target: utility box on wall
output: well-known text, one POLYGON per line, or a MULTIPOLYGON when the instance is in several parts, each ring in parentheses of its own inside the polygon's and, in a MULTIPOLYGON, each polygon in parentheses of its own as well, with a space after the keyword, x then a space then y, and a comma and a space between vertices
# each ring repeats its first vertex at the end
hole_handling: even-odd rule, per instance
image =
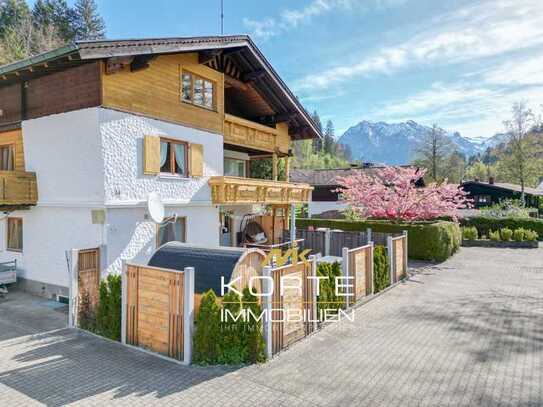
POLYGON ((103 209, 92 209, 91 212, 92 224, 104 224, 105 222, 105 210, 103 209))

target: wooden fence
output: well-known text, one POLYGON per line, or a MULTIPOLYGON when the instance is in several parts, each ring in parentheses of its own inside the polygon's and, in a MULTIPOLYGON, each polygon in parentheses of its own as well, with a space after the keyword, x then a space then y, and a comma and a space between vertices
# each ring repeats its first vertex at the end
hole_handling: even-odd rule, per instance
POLYGON ((374 246, 372 241, 368 244, 354 249, 343 248, 343 257, 342 266, 343 276, 350 277, 349 284, 353 286, 347 298, 347 305, 354 303, 364 297, 373 294, 374 290, 373 279, 373 264, 374 266, 373 256, 374 246))
POLYGON ((389 259, 390 277, 391 285, 401 280, 407 276, 408 260, 408 255, 407 251, 408 239, 407 232, 404 232, 401 236, 393 237, 389 236, 387 243, 387 252, 389 259))
POLYGON ((274 292, 271 296, 263 296, 263 307, 266 317, 264 321, 264 335, 266 342, 268 356, 270 357, 308 335, 316 329, 317 309, 316 295, 317 289, 317 281, 308 277, 316 275, 316 258, 306 262, 300 262, 273 269, 266 266, 263 271, 264 277, 271 277, 273 284, 265 284, 264 293, 274 292), (281 286, 283 283, 283 291, 281 286))
POLYGON ((194 269, 189 267, 182 271, 172 270, 132 264, 125 264, 123 268, 122 333, 122 342, 182 361, 188 364, 191 360, 191 351, 194 316, 194 269))

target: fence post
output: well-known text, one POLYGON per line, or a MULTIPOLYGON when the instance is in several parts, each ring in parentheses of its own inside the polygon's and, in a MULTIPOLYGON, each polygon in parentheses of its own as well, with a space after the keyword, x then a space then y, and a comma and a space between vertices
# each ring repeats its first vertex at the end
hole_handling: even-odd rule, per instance
POLYGON ((262 282, 263 282, 263 293, 267 294, 262 297, 262 302, 264 314, 265 315, 264 322, 263 331, 265 343, 266 344, 265 351, 267 359, 271 359, 273 355, 272 330, 272 295, 271 293, 274 285, 272 281, 269 280, 272 278, 272 267, 268 266, 264 266, 262 273, 264 278, 262 282))
POLYGON ((290 224, 290 237, 291 245, 295 243, 296 237, 296 209, 295 204, 291 204, 290 209, 290 217, 291 215, 290 224))
POLYGON ((312 304, 313 326, 313 331, 317 330, 318 311, 317 308, 317 291, 320 280, 316 279, 317 273, 317 257, 312 254, 309 258, 311 265, 312 287, 312 304))
MULTIPOLYGON (((342 250, 342 274, 345 279, 344 284, 349 284, 349 279, 346 278, 349 277, 349 248, 344 247, 342 250)), ((347 288, 346 293, 347 295, 345 296, 346 300, 346 306, 348 307, 350 304, 349 298, 350 292, 349 288, 347 288)))
POLYGON ((389 262, 390 284, 391 285, 395 282, 394 279, 394 268, 395 266, 393 250, 393 239, 391 235, 387 236, 387 254, 389 262))
POLYGON ((367 243, 373 242, 372 241, 372 230, 371 228, 367 228, 366 230, 367 238, 367 243))
POLYGON ((405 277, 407 277, 408 265, 408 231, 404 229, 403 234, 405 236, 404 243, 404 248, 403 252, 404 256, 403 262, 404 260, 404 265, 405 277))
POLYGON ((78 271, 78 259, 79 249, 72 249, 67 251, 66 250, 66 255, 69 260, 70 275, 69 298, 69 304, 68 327, 72 328, 77 327, 78 323, 77 313, 78 313, 79 286, 78 271))
POLYGON ((370 261, 369 259, 370 266, 371 290, 371 294, 374 294, 375 291, 374 282, 374 242, 370 240, 370 261))
POLYGON ((326 228, 325 233, 325 253, 324 255, 326 256, 330 255, 330 248, 331 230, 328 228, 326 228))
POLYGON ((195 272, 194 267, 186 267, 184 270, 184 291, 183 295, 184 313, 183 346, 184 345, 183 354, 184 364, 190 364, 192 360, 192 342, 194 327, 194 276, 195 272))
POLYGON ((121 277, 121 337, 121 343, 126 344, 126 325, 127 303, 127 264, 125 260, 122 260, 121 277))

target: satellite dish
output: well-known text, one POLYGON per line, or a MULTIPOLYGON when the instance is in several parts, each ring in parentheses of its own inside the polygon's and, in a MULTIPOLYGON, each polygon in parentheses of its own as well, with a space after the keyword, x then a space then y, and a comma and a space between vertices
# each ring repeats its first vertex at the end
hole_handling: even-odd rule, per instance
POLYGON ((150 216, 153 221, 158 224, 163 223, 165 214, 164 206, 160 197, 158 193, 153 192, 149 194, 147 202, 148 210, 150 216))

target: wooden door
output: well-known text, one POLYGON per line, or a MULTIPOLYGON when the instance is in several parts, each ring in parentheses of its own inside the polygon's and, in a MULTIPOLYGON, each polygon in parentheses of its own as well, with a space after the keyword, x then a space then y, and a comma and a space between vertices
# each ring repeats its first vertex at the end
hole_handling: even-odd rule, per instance
POLYGON ((78 256, 78 274, 79 296, 80 300, 83 298, 88 296, 89 306, 91 310, 95 310, 98 303, 99 297, 100 273, 100 253, 98 248, 81 250, 80 249, 78 256))

